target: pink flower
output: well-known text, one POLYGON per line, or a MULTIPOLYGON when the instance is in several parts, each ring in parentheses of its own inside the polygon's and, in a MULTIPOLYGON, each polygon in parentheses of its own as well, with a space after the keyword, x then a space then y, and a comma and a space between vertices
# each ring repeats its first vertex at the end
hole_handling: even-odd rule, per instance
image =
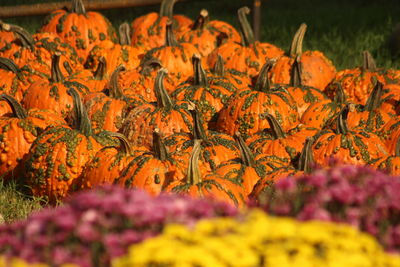
POLYGON ((92 225, 88 223, 80 223, 76 229, 76 234, 82 241, 86 242, 90 242, 97 241, 100 237, 100 233, 95 229, 94 229, 93 225, 92 225))
POLYGON ((295 190, 296 188, 296 183, 295 179, 291 177, 287 177, 287 178, 280 179, 275 185, 278 190, 280 190, 290 192, 295 190))

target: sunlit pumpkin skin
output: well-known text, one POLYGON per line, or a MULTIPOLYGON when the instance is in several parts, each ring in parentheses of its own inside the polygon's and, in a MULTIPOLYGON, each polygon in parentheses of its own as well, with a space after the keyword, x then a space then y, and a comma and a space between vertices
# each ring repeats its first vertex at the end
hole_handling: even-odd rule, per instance
POLYGON ((231 84, 230 84, 228 79, 211 75, 205 71, 202 65, 200 55, 194 55, 192 59, 194 71, 194 76, 190 78, 185 82, 178 86, 170 95, 177 100, 181 100, 192 101, 200 112, 205 123, 208 123, 215 119, 215 115, 226 105, 230 97, 237 89, 231 84))
POLYGON ((177 39, 182 42, 188 42, 194 45, 199 51, 202 57, 206 57, 216 48, 224 43, 238 42, 242 41, 240 35, 233 26, 225 22, 216 20, 210 20, 207 9, 202 9, 196 21, 191 25, 190 30, 183 34, 177 34, 177 39))
POLYGON ((115 30, 110 22, 104 16, 97 12, 90 11, 86 13, 82 0, 72 0, 71 10, 67 11, 63 9, 56 10, 46 17, 42 27, 40 28, 39 32, 47 32, 54 33, 61 37, 66 42, 76 49, 80 62, 84 63, 91 49, 96 45, 106 40, 114 41, 117 39, 115 30))
POLYGON ((82 95, 88 92, 88 88, 79 82, 74 81, 73 76, 69 76, 67 79, 63 76, 59 67, 60 62, 60 58, 58 55, 54 55, 52 65, 52 73, 50 78, 45 80, 40 80, 32 84, 24 93, 22 101, 23 106, 28 109, 32 108, 47 109, 52 109, 64 118, 66 118, 73 108, 73 99, 67 92, 70 87, 74 87, 82 95))
POLYGON ((153 12, 139 17, 134 20, 131 25, 132 31, 132 35, 131 39, 133 45, 143 46, 142 47, 148 50, 159 47, 163 46, 165 44, 166 32, 166 26, 168 21, 173 21, 173 28, 174 32, 179 33, 183 33, 189 30, 190 26, 193 22, 191 19, 183 15, 173 15, 173 9, 175 0, 162 0, 159 13, 153 12))
POLYGON ((295 126, 299 119, 297 108, 295 101, 290 95, 287 90, 281 87, 270 88, 268 76, 268 71, 272 64, 265 64, 253 89, 241 90, 232 95, 227 105, 219 113, 216 125, 217 130, 232 135, 239 131, 243 136, 247 136, 263 130, 269 126, 264 114, 273 114, 277 120, 285 131, 295 126))
MULTIPOLYGON (((390 114, 396 116, 400 115, 400 107, 398 104, 400 101, 400 84, 398 83, 391 83, 389 84, 385 84, 383 88, 382 102, 380 108, 390 114)), ((400 76, 399 79, 400 81, 400 76)))
POLYGON ((193 122, 189 110, 188 111, 190 103, 185 101, 175 102, 170 98, 163 85, 164 76, 167 72, 166 69, 160 69, 156 78, 155 87, 157 98, 157 103, 145 103, 134 108, 128 113, 122 126, 121 131, 133 145, 141 146, 142 145, 151 148, 153 142, 152 138, 154 130, 157 128, 166 136, 179 132, 190 132, 193 128, 193 122))
POLYGON ((273 60, 278 58, 285 54, 283 50, 269 43, 262 43, 256 40, 255 39, 249 23, 247 20, 246 15, 250 13, 250 9, 246 7, 238 9, 238 13, 242 31, 242 44, 238 43, 225 43, 213 51, 208 58, 208 66, 213 67, 217 61, 218 55, 221 55, 225 62, 225 67, 229 69, 236 69, 237 71, 246 73, 251 77, 256 76, 260 71, 263 65, 269 60, 273 60))
POLYGON ((398 176, 400 175, 400 139, 398 139, 393 143, 394 145, 394 150, 392 154, 387 157, 385 157, 374 164, 373 167, 388 173, 391 175, 398 176))
POLYGON ((199 167, 199 161, 201 149, 201 140, 195 140, 193 150, 189 162, 189 169, 184 180, 172 182, 166 187, 165 191, 180 194, 188 195, 192 197, 201 197, 212 198, 232 204, 236 206, 243 207, 247 200, 245 189, 241 185, 241 183, 227 179, 222 178, 220 175, 208 171, 199 167))
POLYGON ((50 204, 54 204, 66 197, 72 190, 73 183, 81 174, 86 163, 93 158, 102 147, 115 144, 115 141, 106 135, 93 135, 89 120, 78 93, 73 88, 68 91, 73 96, 74 102, 74 127, 62 126, 49 127, 36 138, 32 145, 28 155, 24 162, 24 169, 23 176, 26 180, 26 184, 31 190, 33 195, 48 200, 50 204))
POLYGON ((193 76, 193 68, 192 64, 191 59, 194 55, 199 53, 196 47, 189 43, 179 43, 175 38, 174 34, 172 30, 172 23, 173 22, 169 21, 166 26, 166 38, 163 46, 158 47, 151 50, 146 53, 143 58, 144 61, 155 58, 159 60, 164 68, 168 70, 169 75, 174 81, 176 85, 184 81, 191 76, 193 76))
POLYGON ((16 40, 17 37, 12 30, 12 27, 10 27, 11 25, 4 22, 0 20, 0 49, 1 49, 6 46, 11 44, 12 42, 16 40))
POLYGON ((301 84, 307 86, 313 87, 323 91, 336 75, 336 69, 332 62, 320 51, 302 51, 302 45, 304 36, 307 26, 303 23, 299 28, 294 37, 289 51, 286 55, 279 58, 274 65, 270 73, 272 83, 289 84, 291 79, 291 74, 293 66, 297 60, 302 69, 300 76, 301 84))
POLYGON ((383 141, 390 154, 390 155, 394 155, 396 150, 397 142, 397 141, 400 137, 400 120, 398 117, 394 117, 383 126, 381 130, 378 134, 379 136, 383 141))
POLYGON ((376 134, 367 131, 362 128, 357 127, 353 128, 348 127, 347 118, 350 109, 348 104, 346 105, 339 114, 336 119, 336 125, 335 129, 330 129, 328 128, 320 132, 313 146, 313 153, 316 163, 325 167, 331 157, 337 158, 340 162, 358 165, 372 164, 380 159, 389 155, 389 153, 385 145, 376 134))
POLYGON ((26 111, 15 98, 5 94, 0 95, 1 104, 5 104, 12 109, 12 112, 6 114, 0 117, 0 172, 3 179, 8 180, 15 178, 18 178, 16 167, 28 153, 31 145, 39 134, 48 126, 65 125, 65 121, 57 114, 49 110, 43 110, 33 109, 26 111))

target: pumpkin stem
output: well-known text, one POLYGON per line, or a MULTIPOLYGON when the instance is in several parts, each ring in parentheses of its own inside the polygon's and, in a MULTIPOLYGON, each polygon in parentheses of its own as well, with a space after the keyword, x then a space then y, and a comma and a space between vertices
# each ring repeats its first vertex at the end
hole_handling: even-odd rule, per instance
POLYGON ((88 116, 87 111, 83 104, 81 100, 81 98, 77 91, 73 87, 69 87, 68 94, 72 96, 73 100, 74 124, 77 130, 81 133, 86 136, 91 136, 92 134, 92 128, 90 120, 88 116))
POLYGON ((174 5, 176 0, 163 0, 161 3, 159 15, 160 18, 165 16, 172 20, 173 17, 173 11, 174 5))
POLYGON ((125 23, 122 23, 119 27, 119 41, 120 45, 125 45, 130 46, 131 44, 131 30, 129 25, 126 21, 125 23))
POLYGON ((198 54, 194 54, 192 58, 192 62, 194 70, 194 79, 193 83, 195 86, 199 86, 206 87, 208 86, 207 74, 203 67, 202 68, 201 60, 201 56, 198 54))
POLYGON ((377 81, 376 82, 376 83, 364 107, 364 111, 368 111, 370 112, 380 107, 380 106, 382 102, 383 89, 383 85, 381 82, 377 81))
POLYGON ((276 139, 281 139, 286 137, 286 135, 284 131, 279 123, 274 116, 270 114, 267 114, 265 115, 271 129, 272 134, 275 140, 276 139))
POLYGON ((121 64, 115 69, 110 78, 110 83, 111 87, 109 91, 109 96, 112 98, 121 100, 124 99, 124 95, 122 91, 119 86, 118 81, 120 72, 126 70, 125 66, 121 64))
POLYGON ((198 17, 194 23, 192 27, 192 30, 203 30, 206 24, 207 25, 209 21, 209 15, 207 10, 206 9, 202 9, 198 17))
POLYGON ((127 155, 132 155, 134 151, 131 144, 128 140, 124 134, 115 132, 107 131, 107 135, 111 137, 114 137, 118 139, 120 143, 120 147, 122 152, 127 155))
POLYGON ((176 46, 180 46, 179 42, 176 40, 175 35, 172 28, 172 24, 173 24, 172 20, 169 20, 166 25, 166 46, 171 47, 176 46))
POLYGON ((263 65, 262 69, 261 69, 254 88, 255 88, 256 91, 268 92, 269 91, 271 86, 270 83, 269 75, 268 74, 273 65, 273 62, 269 60, 263 65))
POLYGON ((10 71, 14 73, 18 73, 20 71, 19 67, 15 64, 15 62, 8 58, 0 57, 0 69, 7 70, 5 71, 10 71))
POLYGON ((338 81, 336 84, 336 91, 335 89, 336 94, 335 94, 333 102, 337 105, 343 105, 346 101, 346 97, 342 86, 338 81))
POLYGON ((305 23, 302 23, 297 31, 294 36, 292 42, 290 46, 289 52, 289 56, 291 57, 295 57, 302 54, 303 41, 307 26, 305 23))
POLYGON ((237 140, 241 154, 242 163, 249 167, 253 167, 256 165, 256 161, 255 160, 254 155, 250 149, 245 142, 243 138, 238 131, 235 134, 235 139, 237 140))
POLYGON ((400 138, 397 139, 395 150, 394 153, 395 158, 396 157, 400 157, 400 138))
POLYGON ((190 112, 193 118, 194 123, 193 132, 194 139, 198 139, 200 140, 207 141, 208 138, 207 137, 206 131, 203 126, 203 120, 201 116, 201 113, 195 108, 193 109, 191 109, 190 112))
POLYGON ((338 134, 342 134, 344 135, 348 134, 349 130, 347 120, 348 114, 350 109, 350 105, 353 105, 354 107, 354 104, 346 104, 339 113, 336 122, 336 130, 338 134))
POLYGON ((162 141, 162 138, 158 128, 156 128, 153 133, 153 151, 154 151, 157 158, 162 161, 166 161, 168 159, 168 155, 166 147, 162 141))
POLYGON ((251 26, 248 20, 247 21, 247 16, 250 12, 250 10, 246 5, 238 10, 238 17, 239 19, 243 42, 244 46, 250 46, 250 45, 255 43, 256 40, 251 26))
POLYGON ((166 73, 167 75, 167 71, 165 68, 161 68, 157 73, 157 75, 155 81, 155 92, 157 100, 157 106, 164 109, 168 110, 172 108, 173 106, 173 102, 166 90, 163 83, 166 73))
POLYGON ((295 58, 294 62, 291 69, 291 74, 290 85, 294 87, 301 87, 302 85, 301 77, 302 71, 302 66, 300 60, 300 54, 298 54, 295 58))
POLYGON ((213 69, 213 73, 218 76, 224 76, 225 74, 225 69, 223 57, 219 54, 218 54, 216 63, 215 64, 213 69))
POLYGON ((151 75, 151 72, 154 70, 162 68, 162 64, 160 60, 156 58, 152 57, 143 61, 141 64, 140 74, 147 76, 151 75))
POLYGON ((52 56, 51 69, 51 79, 50 77, 51 82, 55 83, 59 83, 64 81, 64 77, 61 71, 60 66, 60 54, 61 53, 57 52, 52 56))
POLYGON ((29 33, 23 28, 19 26, 11 24, 4 23, 2 22, 0 26, 1 26, 2 29, 9 32, 13 32, 18 38, 21 42, 23 47, 28 48, 32 51, 34 51, 34 48, 35 42, 31 34, 29 33))
POLYGON ((377 70, 376 64, 374 59, 370 53, 369 51, 363 51, 363 62, 362 71, 369 71, 373 72, 377 70))
POLYGON ((187 184, 194 185, 201 183, 202 181, 201 173, 198 162, 199 160, 201 149, 201 144, 202 140, 198 139, 195 139, 193 148, 189 161, 188 171, 187 174, 187 184))
POLYGON ((86 13, 84 5, 82 1, 83 0, 72 0, 72 4, 70 12, 73 13, 85 15, 86 13))
POLYGON ((104 80, 106 75, 106 71, 107 65, 106 59, 102 56, 98 58, 98 64, 97 68, 94 73, 94 79, 97 80, 104 80))
POLYGON ((11 108, 13 113, 13 116, 19 119, 25 119, 28 117, 27 112, 17 100, 11 96, 6 94, 1 94, 0 96, 0 100, 3 100, 7 102, 11 108))
POLYGON ((314 142, 314 138, 309 136, 306 140, 300 155, 297 168, 299 171, 303 171, 305 173, 311 173, 312 171, 312 165, 315 163, 312 151, 312 146, 314 142))

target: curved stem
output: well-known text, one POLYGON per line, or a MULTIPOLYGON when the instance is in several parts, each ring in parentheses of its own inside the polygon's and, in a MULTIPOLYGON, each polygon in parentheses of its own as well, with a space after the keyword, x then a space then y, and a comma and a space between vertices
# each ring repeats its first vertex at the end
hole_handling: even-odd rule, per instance
POLYGON ((194 139, 199 139, 205 141, 208 139, 207 136, 206 131, 203 126, 203 121, 200 112, 195 108, 191 110, 190 111, 190 112, 192 115, 194 123, 193 132, 194 139))
POLYGON ((268 74, 273 65, 273 62, 271 61, 267 61, 263 66, 260 72, 255 85, 254 87, 256 91, 268 92, 269 91, 271 86, 270 84, 270 80, 268 74))
POLYGON ((225 74, 225 69, 223 57, 219 54, 218 54, 216 63, 215 64, 213 69, 213 73, 218 76, 224 76, 225 74))
POLYGON ((370 112, 380 107, 380 106, 382 102, 383 89, 383 85, 381 82, 377 81, 365 105, 363 110, 366 111, 370 111, 370 112))
POLYGON ((18 73, 20 71, 19 67, 15 64, 15 62, 8 58, 0 57, 0 69, 7 70, 5 71, 10 71, 14 73, 18 73))
POLYGON ((312 166, 314 163, 314 159, 312 151, 312 146, 314 142, 314 138, 312 137, 308 137, 306 140, 300 155, 297 168, 300 171, 302 171, 306 173, 311 173, 312 171, 312 166))
POLYGON ((394 153, 395 157, 400 157, 400 138, 398 138, 396 144, 395 150, 394 153))
POLYGON ((131 44, 131 30, 129 25, 126 21, 125 23, 122 23, 119 27, 119 41, 120 45, 125 45, 130 46, 131 44))
POLYGON ((72 96, 73 100, 73 104, 74 120, 75 128, 81 133, 86 136, 91 136, 92 134, 92 128, 90 120, 87 113, 86 109, 81 100, 81 98, 77 91, 72 87, 70 87, 68 91, 68 95, 69 94, 72 96))
POLYGON ((290 57, 294 57, 297 55, 301 55, 302 53, 303 41, 307 26, 305 23, 302 23, 297 31, 294 36, 289 50, 289 55, 290 57))
POLYGON ((269 114, 266 114, 266 118, 268 121, 269 125, 271 129, 271 131, 274 137, 274 139, 281 139, 286 137, 286 135, 284 131, 281 126, 273 115, 269 114))
POLYGON ((207 74, 203 67, 202 68, 201 60, 201 56, 197 54, 194 54, 192 58, 192 62, 194 70, 194 80, 193 85, 198 86, 207 87, 208 85, 207 74))
POLYGON ((105 80, 106 78, 106 72, 107 64, 106 60, 102 55, 98 60, 98 65, 96 71, 94 73, 94 79, 97 80, 105 80))
POLYGON ((242 163, 249 167, 253 167, 257 164, 256 163, 254 155, 250 149, 246 144, 239 132, 235 133, 235 138, 237 141, 239 145, 240 152, 241 152, 242 163))
POLYGON ((345 94, 342 86, 341 83, 337 82, 336 85, 336 94, 335 94, 333 102, 337 105, 343 105, 346 101, 346 96, 345 94))
POLYGON ((174 5, 176 0, 163 0, 161 3, 159 15, 160 18, 165 16, 172 20, 173 17, 173 11, 174 5))
POLYGON ((294 87, 301 87, 302 85, 301 77, 302 73, 302 66, 300 61, 301 57, 299 53, 295 58, 294 62, 291 69, 291 74, 290 85, 294 87))
POLYGON ((247 19, 247 15, 250 13, 250 9, 246 6, 241 8, 238 11, 238 16, 240 24, 244 46, 248 46, 255 43, 256 40, 255 39, 253 31, 249 22, 247 19))
POLYGON ((124 99, 124 95, 122 91, 119 86, 118 81, 120 72, 126 70, 125 66, 121 64, 116 68, 112 74, 110 79, 110 83, 111 87, 109 92, 109 96, 115 99, 119 99, 120 100, 124 99))
POLYGON ((14 116, 15 117, 19 119, 26 119, 28 116, 26 111, 22 106, 16 99, 9 95, 5 94, 1 94, 0 96, 0 100, 3 100, 7 102, 11 108, 14 116))
POLYGON ((194 146, 190 157, 189 162, 187 177, 187 183, 191 185, 195 185, 200 183, 202 182, 202 178, 201 173, 198 162, 199 160, 201 149, 201 144, 202 140, 196 139, 194 141, 194 146))
POLYGON ((167 69, 163 68, 158 71, 155 81, 155 87, 154 85, 157 101, 157 105, 160 109, 161 108, 169 110, 173 107, 173 102, 166 90, 163 83, 165 75, 167 74, 167 69))
POLYGON ((23 47, 28 48, 32 51, 34 50, 35 41, 34 40, 31 34, 29 33, 23 28, 19 26, 11 24, 4 23, 0 26, 6 31, 13 32, 18 38, 21 42, 23 47))
POLYGON ((338 134, 342 134, 344 135, 348 134, 349 130, 347 120, 348 114, 350 109, 350 105, 354 105, 352 104, 348 104, 344 106, 338 115, 337 119, 336 120, 336 126, 337 130, 336 130, 338 134))
POLYGON ((60 53, 56 52, 52 57, 51 68, 51 76, 50 80, 54 83, 64 82, 64 77, 60 69, 60 53))
POLYGON ((165 46, 171 47, 176 46, 180 46, 179 42, 176 40, 175 35, 173 32, 172 25, 173 24, 171 20, 170 19, 167 23, 166 28, 166 42, 165 46))
POLYGON ((370 72, 376 71, 377 68, 376 65, 374 58, 372 56, 369 51, 363 51, 363 62, 362 71, 372 71, 370 72))
POLYGON ((194 23, 192 27, 192 30, 203 30, 206 24, 207 25, 209 21, 209 15, 207 10, 206 9, 202 9, 198 17, 194 23))
POLYGON ((127 155, 132 155, 134 151, 131 144, 130 143, 126 137, 126 136, 121 133, 107 131, 107 135, 111 137, 114 137, 118 139, 120 143, 120 147, 122 152, 127 155))
POLYGON ((162 64, 160 60, 156 58, 152 57, 148 59, 141 63, 141 67, 140 74, 147 76, 149 76, 153 70, 159 69, 162 68, 162 64))
POLYGON ((166 161, 168 159, 168 155, 166 147, 162 141, 162 139, 159 129, 155 129, 153 133, 153 151, 154 151, 157 158, 162 161, 166 161))
POLYGON ((82 0, 72 0, 72 4, 70 12, 73 13, 75 13, 85 15, 86 13, 85 8, 83 4, 82 0))

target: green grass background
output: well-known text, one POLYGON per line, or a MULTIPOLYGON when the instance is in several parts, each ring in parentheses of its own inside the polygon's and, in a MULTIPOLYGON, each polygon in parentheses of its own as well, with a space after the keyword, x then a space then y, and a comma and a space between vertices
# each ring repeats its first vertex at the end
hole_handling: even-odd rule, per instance
MULTIPOLYGON (((284 49, 288 49, 293 34, 301 23, 305 22, 308 26, 303 48, 309 50, 319 50, 325 53, 334 63, 338 69, 351 68, 361 64, 361 54, 362 50, 368 50, 375 56, 378 66, 389 68, 400 68, 400 58, 392 58, 387 47, 387 39, 396 23, 400 22, 400 0, 269 0, 262 0, 262 24, 261 41, 272 43, 284 49)), ((184 2, 178 2, 175 7, 175 13, 184 14, 194 19, 203 7, 209 11, 211 19, 224 20, 238 27, 236 12, 238 8, 246 5, 252 8, 253 0, 222 0, 216 1, 202 0, 188 0, 184 2)), ((100 11, 116 26, 125 21, 131 22, 134 18, 153 11, 158 11, 158 5, 152 6, 106 10, 100 11)), ((30 32, 34 32, 39 28, 44 16, 35 16, 37 17, 11 18, 4 19, 8 22, 18 24, 27 28, 30 32)), ((5 5, 28 4, 43 2, 53 2, 49 0, 1 0, 5 5)))

